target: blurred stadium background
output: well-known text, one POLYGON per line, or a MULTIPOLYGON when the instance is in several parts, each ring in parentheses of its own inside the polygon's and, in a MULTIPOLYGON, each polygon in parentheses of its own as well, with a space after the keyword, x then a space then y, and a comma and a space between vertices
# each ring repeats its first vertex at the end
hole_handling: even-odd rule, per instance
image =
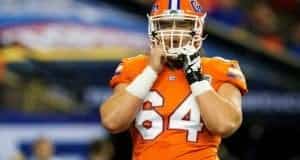
MULTIPOLYGON (((98 107, 105 98, 111 94, 111 90, 108 86, 108 82, 121 58, 146 53, 148 41, 146 36, 147 28, 146 14, 151 8, 151 0, 28 0, 0 0, 0 77, 1 81, 0 100, 0 160, 29 159, 34 155, 34 147, 39 142, 46 139, 53 144, 55 158, 67 160, 83 160, 93 153, 109 157, 113 154, 110 143, 114 144, 114 154, 113 159, 122 160, 130 159, 130 140, 126 133, 110 136, 105 131, 99 124, 98 107)), ((300 0, 202 0, 202 5, 208 12, 207 26, 206 30, 208 37, 204 44, 206 54, 210 56, 219 56, 230 59, 237 59, 246 75, 250 91, 244 98, 243 104, 244 116, 244 123, 240 130, 232 137, 224 140, 220 153, 223 160, 300 160, 300 151, 298 146, 300 142, 300 23, 300 0)))

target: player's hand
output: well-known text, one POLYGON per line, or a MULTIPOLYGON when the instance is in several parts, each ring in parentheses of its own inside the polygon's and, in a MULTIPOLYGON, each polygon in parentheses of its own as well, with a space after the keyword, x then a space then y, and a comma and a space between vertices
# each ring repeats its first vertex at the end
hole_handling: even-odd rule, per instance
POLYGON ((190 69, 194 71, 200 71, 201 65, 201 58, 199 52, 191 46, 187 45, 181 48, 181 49, 178 57, 183 64, 183 67, 184 71, 188 71, 190 69))
POLYGON ((194 83, 196 81, 201 81, 203 78, 201 72, 201 60, 200 53, 193 47, 189 45, 185 45, 187 46, 182 47, 180 53, 178 57, 179 59, 183 64, 183 68, 187 79, 190 84, 194 83))
POLYGON ((152 47, 151 46, 150 53, 150 61, 149 63, 150 67, 158 73, 160 73, 163 67, 163 66, 165 59, 165 54, 161 46, 160 45, 156 45, 152 47))

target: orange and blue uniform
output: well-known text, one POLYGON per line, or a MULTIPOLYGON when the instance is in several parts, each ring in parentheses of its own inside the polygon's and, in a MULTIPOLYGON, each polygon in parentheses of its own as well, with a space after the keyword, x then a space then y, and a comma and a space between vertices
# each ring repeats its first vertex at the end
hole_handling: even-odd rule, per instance
MULTIPOLYGON (((165 66, 162 70, 145 100, 130 129, 133 143, 133 160, 210 160, 214 160, 218 159, 217 154, 218 147, 221 141, 221 137, 210 133, 202 122, 201 117, 201 113, 191 93, 190 87, 186 79, 182 69, 172 70, 165 66)), ((201 62, 202 74, 210 78, 210 82, 213 88, 217 91, 220 86, 225 83, 229 83, 237 87, 243 95, 247 90, 246 81, 240 69, 237 61, 226 60, 219 58, 201 58, 201 62)), ((119 84, 123 83, 127 84, 134 80, 136 76, 140 74, 147 65, 149 60, 148 56, 140 55, 135 57, 124 59, 118 68, 116 73, 110 82, 110 86, 114 87, 119 84)))

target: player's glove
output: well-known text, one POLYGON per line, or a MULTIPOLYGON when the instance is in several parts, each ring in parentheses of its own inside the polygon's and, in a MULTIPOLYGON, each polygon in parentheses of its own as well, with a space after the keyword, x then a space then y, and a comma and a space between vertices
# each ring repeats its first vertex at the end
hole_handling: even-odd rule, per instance
POLYGON ((194 82, 202 81, 203 80, 203 76, 201 73, 201 59, 199 51, 196 50, 193 46, 187 45, 183 47, 182 48, 178 57, 179 60, 183 63, 183 67, 187 80, 191 86, 194 82))

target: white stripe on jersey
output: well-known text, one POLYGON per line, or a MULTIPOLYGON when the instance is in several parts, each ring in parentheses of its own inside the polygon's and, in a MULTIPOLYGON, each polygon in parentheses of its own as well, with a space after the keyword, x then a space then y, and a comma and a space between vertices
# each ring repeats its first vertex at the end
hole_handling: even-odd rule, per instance
POLYGON ((178 8, 177 9, 178 4, 178 0, 171 0, 171 10, 177 10, 178 8))

